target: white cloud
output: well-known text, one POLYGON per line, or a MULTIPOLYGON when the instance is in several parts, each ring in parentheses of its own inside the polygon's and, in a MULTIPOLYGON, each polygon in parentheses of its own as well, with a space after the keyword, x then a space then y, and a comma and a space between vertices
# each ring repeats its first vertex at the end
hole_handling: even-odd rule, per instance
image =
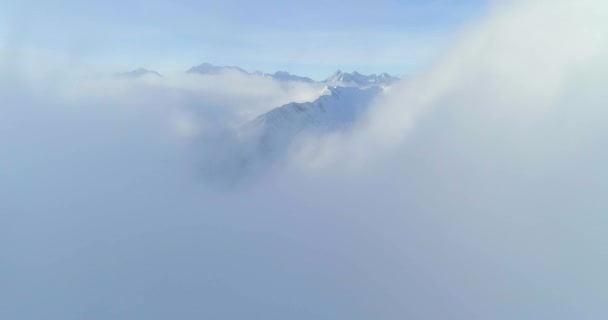
MULTIPOLYGON (((454 47, 437 63, 427 71, 408 79, 395 87, 372 108, 367 120, 349 133, 334 135, 321 142, 312 141, 306 147, 317 160, 342 167, 345 163, 363 162, 399 145, 422 118, 451 107, 470 113, 481 123, 489 121, 500 121, 498 125, 507 129, 521 125, 532 126, 544 120, 547 112, 551 112, 568 93, 577 85, 573 80, 589 65, 603 66, 603 58, 608 48, 608 43, 602 35, 608 28, 608 24, 601 18, 607 9, 603 4, 589 2, 573 3, 565 1, 550 2, 535 1, 497 5, 487 17, 469 28, 454 47)), ((305 158, 304 163, 318 163, 305 158)))
POLYGON ((3 74, 0 88, 0 259, 6 267, 0 273, 0 299, 9 306, 0 310, 1 318, 122 319, 206 318, 335 319, 540 319, 605 318, 606 272, 606 170, 605 131, 606 42, 597 35, 606 34, 604 1, 539 1, 502 6, 462 36, 461 42, 432 69, 395 87, 353 131, 295 145, 286 166, 279 166, 245 186, 224 190, 209 189, 199 171, 199 147, 210 154, 227 147, 221 140, 192 145, 177 143, 166 131, 168 108, 189 119, 192 111, 203 125, 220 123, 228 125, 249 117, 248 107, 261 111, 273 101, 279 102, 309 91, 229 76, 220 80, 174 76, 155 82, 49 82, 45 80, 24 84, 3 74))

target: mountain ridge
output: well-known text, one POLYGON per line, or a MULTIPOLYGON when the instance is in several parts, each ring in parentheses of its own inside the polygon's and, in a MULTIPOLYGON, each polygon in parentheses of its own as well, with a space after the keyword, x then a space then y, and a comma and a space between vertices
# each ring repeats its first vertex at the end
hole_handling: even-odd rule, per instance
POLYGON ((277 71, 274 73, 266 73, 259 71, 249 72, 242 68, 235 66, 216 66, 209 63, 203 63, 187 70, 186 73, 195 73, 209 75, 219 74, 223 72, 235 72, 246 75, 253 75, 272 78, 279 81, 292 81, 310 83, 318 83, 330 86, 357 86, 361 87, 376 86, 389 86, 401 79, 386 73, 364 75, 356 71, 349 73, 338 70, 327 79, 319 81, 314 80, 308 77, 300 76, 292 74, 286 71, 277 71))
POLYGON ((237 135, 245 139, 259 139, 265 143, 271 143, 278 146, 286 144, 299 134, 310 129, 321 130, 333 130, 346 127, 354 122, 365 113, 373 100, 385 90, 379 86, 375 86, 364 88, 327 86, 325 94, 313 101, 300 103, 292 102, 273 109, 259 116, 237 129, 237 135))
POLYGON ((394 77, 387 73, 375 74, 364 75, 354 70, 352 73, 346 73, 338 69, 334 74, 324 81, 325 84, 336 86, 359 86, 363 87, 368 86, 385 86, 390 85, 400 80, 398 77, 394 77))

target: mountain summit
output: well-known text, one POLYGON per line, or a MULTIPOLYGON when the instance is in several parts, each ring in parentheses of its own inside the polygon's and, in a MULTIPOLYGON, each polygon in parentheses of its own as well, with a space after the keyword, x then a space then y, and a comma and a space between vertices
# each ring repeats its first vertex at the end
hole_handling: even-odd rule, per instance
POLYGON ((387 73, 376 74, 366 75, 361 74, 356 71, 350 73, 346 73, 340 70, 338 70, 329 78, 324 81, 327 85, 334 86, 356 86, 360 87, 375 86, 388 86, 401 79, 392 76, 387 73))

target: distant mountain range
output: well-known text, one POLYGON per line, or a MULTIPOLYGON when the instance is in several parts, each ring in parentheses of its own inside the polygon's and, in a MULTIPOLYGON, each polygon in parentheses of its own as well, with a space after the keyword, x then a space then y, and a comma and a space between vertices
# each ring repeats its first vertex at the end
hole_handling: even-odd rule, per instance
MULTIPOLYGON (((272 74, 259 71, 249 72, 237 66, 216 66, 209 63, 203 63, 187 70, 186 73, 192 74, 215 75, 232 72, 245 75, 267 77, 283 82, 294 82, 315 83, 330 86, 355 87, 362 87, 379 86, 384 87, 389 86, 400 80, 398 77, 392 76, 387 73, 364 75, 357 72, 347 73, 339 70, 325 80, 321 81, 316 81, 310 78, 291 74, 285 71, 278 71, 272 74)), ((153 76, 162 77, 157 71, 140 68, 131 71, 117 74, 116 76, 123 78, 136 78, 153 75, 153 76)))
POLYGON ((327 79, 323 81, 316 81, 310 78, 294 75, 284 71, 278 71, 273 74, 265 73, 259 71, 249 72, 239 67, 233 66, 216 66, 208 63, 204 63, 191 68, 186 73, 195 73, 208 75, 217 74, 224 72, 235 72, 248 75, 255 75, 272 78, 281 81, 296 81, 310 83, 318 83, 333 86, 366 87, 371 86, 389 86, 400 79, 386 73, 366 75, 361 74, 357 72, 346 73, 339 70, 327 79))
POLYGON ((297 81, 311 83, 315 82, 315 81, 307 77, 296 76, 284 71, 279 71, 273 74, 264 73, 259 71, 249 72, 239 67, 231 66, 215 66, 208 63, 204 63, 197 66, 190 68, 186 73, 195 73, 209 75, 219 74, 223 72, 235 72, 247 75, 251 75, 267 77, 273 78, 280 81, 297 81))

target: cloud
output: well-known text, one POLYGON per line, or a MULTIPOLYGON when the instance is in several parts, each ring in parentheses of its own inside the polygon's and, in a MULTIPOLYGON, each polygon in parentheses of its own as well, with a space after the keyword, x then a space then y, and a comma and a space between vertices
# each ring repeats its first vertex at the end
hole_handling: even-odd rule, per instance
POLYGON ((448 53, 428 70, 410 78, 391 89, 389 93, 372 108, 367 120, 348 134, 338 134, 320 142, 312 141, 308 148, 314 148, 314 157, 325 158, 331 163, 355 161, 376 157, 382 150, 391 149, 400 144, 423 118, 450 108, 457 108, 470 116, 483 117, 475 120, 480 123, 500 120, 505 129, 524 124, 530 126, 543 121, 546 114, 556 107, 569 90, 582 89, 573 79, 587 76, 583 70, 590 65, 603 65, 602 58, 608 47, 608 43, 600 36, 608 26, 597 12, 603 12, 607 9, 597 3, 572 4, 560 1, 547 6, 542 0, 529 3, 513 2, 496 6, 488 16, 470 27, 448 53))
MULTIPOLYGON (((605 318, 605 276, 606 176, 605 126, 606 44, 601 36, 608 26, 602 19, 608 6, 602 1, 538 1, 498 5, 491 14, 462 34, 451 51, 432 68, 392 89, 353 130, 295 143, 286 160, 244 188, 218 190, 201 183, 196 146, 174 138, 168 110, 181 110, 179 119, 195 119, 198 125, 230 126, 249 117, 250 106, 260 113, 270 103, 307 92, 229 75, 219 80, 175 76, 159 81, 83 81, 16 80, 10 75, 2 75, 0 118, 0 259, 2 263, 0 297, 9 306, 0 310, 1 318, 122 319, 206 318, 345 319, 538 319, 605 318)), ((203 141, 199 147, 211 152, 227 147, 221 141, 203 141)))

